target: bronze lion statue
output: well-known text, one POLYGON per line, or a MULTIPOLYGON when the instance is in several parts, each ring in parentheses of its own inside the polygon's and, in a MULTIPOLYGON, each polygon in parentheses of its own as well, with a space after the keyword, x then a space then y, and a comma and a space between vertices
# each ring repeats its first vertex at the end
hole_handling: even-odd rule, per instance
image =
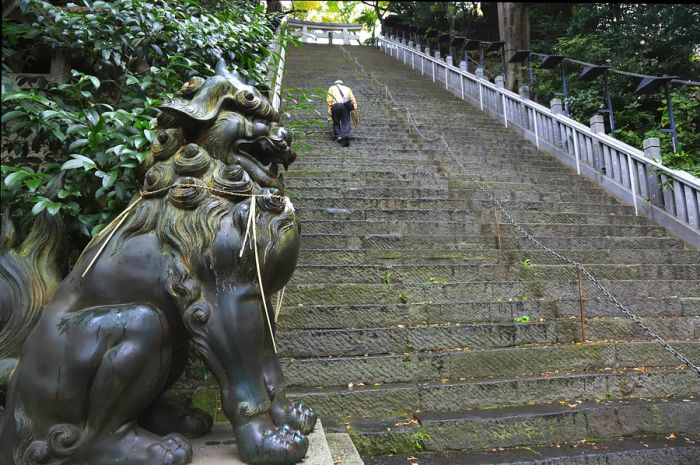
MULTIPOLYGON (((279 115, 261 93, 228 71, 221 60, 215 77, 190 79, 175 98, 160 106, 157 136, 148 158, 141 166, 142 189, 125 211, 93 239, 62 283, 51 267, 40 264, 57 250, 53 240, 27 255, 27 241, 52 236, 57 227, 36 220, 35 229, 44 228, 16 248, 11 225, 5 225, 0 246, 0 324, 0 390, 5 392, 5 410, 0 419, 0 463, 22 465, 179 465, 191 462, 192 449, 176 421, 157 424, 151 417, 169 418, 160 395, 181 376, 192 347, 220 385, 222 409, 232 425, 241 460, 253 464, 295 464, 304 458, 317 415, 302 403, 291 404, 285 397, 284 379, 274 345, 274 311, 270 299, 291 278, 298 258, 300 227, 292 204, 285 196, 277 165, 286 167, 296 159, 289 133, 279 125, 279 115)), ((187 417, 187 421, 199 423, 200 434, 211 426, 210 418, 187 417)))

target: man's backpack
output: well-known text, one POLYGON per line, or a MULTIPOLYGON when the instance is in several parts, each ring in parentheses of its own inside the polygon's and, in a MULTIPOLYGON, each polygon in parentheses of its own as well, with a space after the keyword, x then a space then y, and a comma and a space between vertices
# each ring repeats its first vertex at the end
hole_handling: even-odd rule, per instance
POLYGON ((345 96, 340 86, 341 85, 335 84, 338 89, 343 99, 343 105, 344 105, 348 112, 352 112, 354 110, 354 106, 351 100, 345 97, 345 96))

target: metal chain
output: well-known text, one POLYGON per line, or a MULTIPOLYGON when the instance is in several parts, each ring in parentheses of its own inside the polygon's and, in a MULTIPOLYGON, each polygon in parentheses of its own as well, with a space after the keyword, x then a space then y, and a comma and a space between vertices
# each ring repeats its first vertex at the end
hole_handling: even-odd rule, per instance
MULTIPOLYGON (((523 236, 545 251, 581 271, 595 286, 628 317, 667 351, 700 377, 700 368, 679 352, 654 331, 644 324, 638 316, 622 303, 595 277, 580 263, 557 252, 542 243, 530 234, 523 226, 516 222, 494 195, 483 186, 479 186, 479 190, 496 206, 508 223, 513 225, 523 236)), ((434 142, 438 141, 451 156, 461 169, 464 174, 469 175, 467 171, 442 135, 432 139, 423 134, 419 129, 409 109, 405 106, 398 103, 389 89, 388 85, 383 84, 366 71, 359 61, 354 57, 341 45, 340 47, 343 52, 356 66, 356 70, 360 70, 365 78, 369 78, 385 90, 385 94, 392 102, 397 110, 406 110, 408 125, 413 127, 417 135, 427 141, 434 142)))

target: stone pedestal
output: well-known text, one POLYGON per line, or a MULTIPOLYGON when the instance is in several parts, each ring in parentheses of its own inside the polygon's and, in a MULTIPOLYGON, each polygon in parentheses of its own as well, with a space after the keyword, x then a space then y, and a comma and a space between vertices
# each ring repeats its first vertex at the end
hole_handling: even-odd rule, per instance
MULTIPOLYGON (((247 465, 239 459, 231 426, 227 423, 216 423, 210 433, 201 438, 192 440, 193 454, 193 460, 192 465, 247 465)), ((329 465, 334 463, 320 419, 313 433, 309 434, 309 449, 302 465, 329 465)))

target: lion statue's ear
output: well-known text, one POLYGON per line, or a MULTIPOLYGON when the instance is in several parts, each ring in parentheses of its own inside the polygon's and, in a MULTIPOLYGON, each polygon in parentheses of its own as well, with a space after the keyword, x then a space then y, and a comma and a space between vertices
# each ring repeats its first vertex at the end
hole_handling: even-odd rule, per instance
POLYGON ((224 77, 232 81, 235 87, 240 88, 244 86, 252 87, 252 85, 248 82, 234 69, 229 71, 225 61, 223 58, 220 58, 217 63, 215 70, 215 75, 224 77), (241 85, 236 85, 237 82, 241 85))

